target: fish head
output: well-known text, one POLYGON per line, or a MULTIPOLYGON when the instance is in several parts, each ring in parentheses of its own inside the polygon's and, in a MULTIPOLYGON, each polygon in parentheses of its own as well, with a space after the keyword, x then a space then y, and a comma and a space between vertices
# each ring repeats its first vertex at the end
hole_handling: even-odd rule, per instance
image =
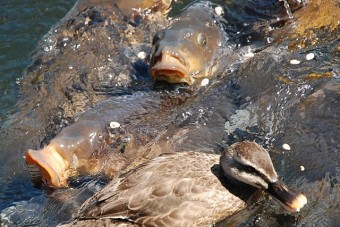
POLYGON ((222 37, 221 29, 216 23, 213 13, 203 7, 198 6, 196 7, 190 7, 185 11, 178 18, 174 19, 170 25, 164 29, 159 30, 155 35, 153 39, 153 49, 150 67, 151 75, 154 80, 164 80, 171 83, 186 83, 190 85, 194 82, 195 78, 212 77, 216 68, 219 49, 221 45, 222 37))

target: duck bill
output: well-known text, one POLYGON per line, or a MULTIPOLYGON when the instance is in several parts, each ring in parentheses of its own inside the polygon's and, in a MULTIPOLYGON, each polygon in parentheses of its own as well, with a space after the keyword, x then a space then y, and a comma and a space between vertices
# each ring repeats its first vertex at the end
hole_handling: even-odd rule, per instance
POLYGON ((192 84, 192 82, 188 76, 188 67, 182 63, 179 59, 169 54, 163 53, 161 57, 161 60, 155 63, 151 68, 151 75, 154 80, 159 80, 166 81, 170 83, 183 83, 192 84))
POLYGON ((268 188, 266 191, 267 192, 274 198, 286 209, 291 212, 299 212, 301 208, 303 208, 307 203, 307 199, 303 194, 299 193, 297 193, 289 189, 283 182, 279 181, 273 183, 269 183, 268 188))
POLYGON ((25 152, 26 163, 29 165, 34 165, 38 167, 42 175, 43 179, 48 186, 55 187, 61 187, 66 186, 67 176, 66 171, 69 167, 69 163, 58 153, 56 149, 50 145, 40 150, 34 150, 30 149, 25 152))

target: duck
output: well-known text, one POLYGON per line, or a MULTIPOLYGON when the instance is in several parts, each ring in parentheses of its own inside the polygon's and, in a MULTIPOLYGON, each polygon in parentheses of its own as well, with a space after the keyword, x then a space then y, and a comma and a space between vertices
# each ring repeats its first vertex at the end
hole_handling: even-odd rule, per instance
POLYGON ((255 142, 249 141, 244 141, 233 144, 223 151, 220 155, 193 151, 164 154, 146 162, 135 168, 116 177, 107 185, 82 204, 78 213, 78 219, 68 226, 77 226, 77 223, 97 221, 106 223, 110 222, 114 223, 118 220, 137 226, 209 226, 234 214, 247 206, 245 199, 249 197, 255 191, 248 188, 260 189, 269 194, 285 208, 292 212, 298 212, 307 202, 307 198, 302 194, 289 189, 279 178, 267 150, 255 142))

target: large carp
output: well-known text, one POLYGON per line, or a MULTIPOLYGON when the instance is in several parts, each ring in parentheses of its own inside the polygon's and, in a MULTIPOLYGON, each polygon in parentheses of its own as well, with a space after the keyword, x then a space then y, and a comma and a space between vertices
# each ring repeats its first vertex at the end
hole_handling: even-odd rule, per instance
POLYGON ((150 67, 151 75, 154 80, 164 80, 173 83, 182 83, 193 84, 196 78, 212 77, 223 71, 223 66, 227 64, 224 62, 231 53, 231 48, 226 45, 228 38, 226 33, 223 28, 225 21, 215 8, 219 7, 208 2, 200 2, 195 4, 191 5, 176 18, 164 29, 159 30, 155 35, 153 39, 153 52, 150 67))

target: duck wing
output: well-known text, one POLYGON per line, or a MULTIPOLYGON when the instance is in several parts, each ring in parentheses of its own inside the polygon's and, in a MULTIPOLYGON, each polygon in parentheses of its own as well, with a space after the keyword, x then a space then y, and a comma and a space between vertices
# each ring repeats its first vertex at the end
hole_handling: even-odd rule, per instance
POLYGON ((184 152, 162 155, 114 179, 105 187, 84 203, 79 214, 80 218, 94 218, 101 219, 105 218, 122 219, 141 224, 181 226, 195 225, 205 223, 210 224, 239 210, 245 206, 244 202, 224 188, 219 180, 211 171, 212 166, 219 163, 219 155, 194 152, 184 152))

